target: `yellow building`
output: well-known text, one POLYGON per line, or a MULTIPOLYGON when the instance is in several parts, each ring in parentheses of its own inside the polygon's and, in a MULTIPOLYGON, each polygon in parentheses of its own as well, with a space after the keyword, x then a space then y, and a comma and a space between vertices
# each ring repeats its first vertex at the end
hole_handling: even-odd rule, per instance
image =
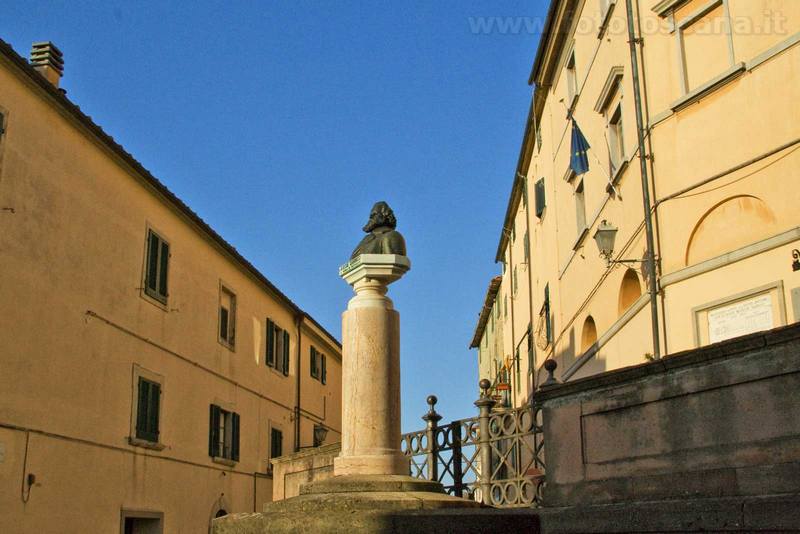
POLYGON ((326 443, 339 442, 341 425, 341 345, 65 97, 58 87, 63 62, 59 51, 49 43, 35 45, 31 64, 0 42, 0 344, 0 533, 205 532, 216 514, 259 510, 272 497, 270 458, 318 443, 327 429, 326 443))
POLYGON ((504 327, 504 354, 514 360, 511 389, 521 391, 515 404, 522 404, 546 375, 541 366, 547 357, 558 360, 557 380, 570 380, 800 320, 800 230, 798 170, 800 151, 800 1, 786 0, 552 0, 529 81, 535 88, 495 259, 504 265, 502 286, 508 289, 511 322, 504 327), (573 118, 591 147, 586 153, 589 171, 578 174, 571 168, 573 118), (617 229, 614 245, 602 258, 596 241, 598 230, 617 229))

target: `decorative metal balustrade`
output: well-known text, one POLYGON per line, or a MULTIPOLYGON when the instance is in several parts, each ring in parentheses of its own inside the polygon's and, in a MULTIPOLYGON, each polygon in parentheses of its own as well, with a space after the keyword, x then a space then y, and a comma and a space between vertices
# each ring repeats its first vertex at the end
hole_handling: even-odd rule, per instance
POLYGON ((429 411, 423 418, 426 422, 426 429, 402 435, 402 450, 410 459, 412 476, 441 482, 448 493, 454 496, 473 499, 497 507, 527 507, 539 505, 544 482, 544 457, 541 412, 537 405, 513 409, 498 409, 488 393, 489 381, 481 381, 482 396, 475 404, 480 411, 477 417, 458 420, 439 426, 442 417, 435 412, 436 396, 428 396, 429 411))

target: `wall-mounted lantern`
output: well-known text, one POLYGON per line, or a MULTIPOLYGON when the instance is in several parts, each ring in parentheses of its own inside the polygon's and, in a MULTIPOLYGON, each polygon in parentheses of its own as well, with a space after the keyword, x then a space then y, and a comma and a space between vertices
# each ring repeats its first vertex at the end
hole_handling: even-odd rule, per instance
POLYGON ((328 429, 323 426, 319 425, 315 425, 313 431, 314 443, 314 447, 320 447, 324 442, 328 432, 328 429))
POLYGON ((601 257, 605 259, 606 263, 609 268, 612 264, 623 263, 642 263, 646 260, 623 259, 617 260, 612 260, 616 236, 618 228, 605 220, 602 220, 597 229, 593 237, 596 242, 601 257))
POLYGON ((793 271, 800 271, 800 250, 796 249, 793 249, 792 252, 793 261, 792 265, 793 271))

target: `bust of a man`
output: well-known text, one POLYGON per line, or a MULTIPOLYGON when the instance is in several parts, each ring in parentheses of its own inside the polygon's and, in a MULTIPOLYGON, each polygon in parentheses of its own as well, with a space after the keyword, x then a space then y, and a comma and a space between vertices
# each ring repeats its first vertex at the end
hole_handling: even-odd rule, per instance
POLYGON ((368 233, 351 254, 351 259, 362 254, 393 254, 405 256, 406 252, 405 240, 401 234, 395 230, 396 226, 396 219, 392 210, 386 202, 380 201, 375 203, 371 210, 368 223, 362 229, 368 233))

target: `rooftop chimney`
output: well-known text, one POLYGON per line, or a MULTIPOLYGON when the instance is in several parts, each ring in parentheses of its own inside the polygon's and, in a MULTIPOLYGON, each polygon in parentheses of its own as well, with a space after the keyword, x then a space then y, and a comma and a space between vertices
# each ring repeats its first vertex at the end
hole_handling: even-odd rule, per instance
POLYGON ((50 41, 34 43, 32 46, 30 62, 32 66, 57 88, 63 72, 64 62, 62 52, 50 41))

